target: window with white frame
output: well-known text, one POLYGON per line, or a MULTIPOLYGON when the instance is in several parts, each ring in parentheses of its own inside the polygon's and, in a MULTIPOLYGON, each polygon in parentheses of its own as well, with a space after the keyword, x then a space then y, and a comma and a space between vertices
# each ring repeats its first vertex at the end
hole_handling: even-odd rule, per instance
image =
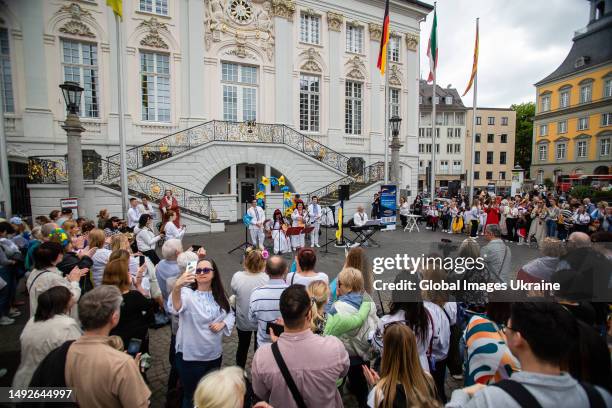
POLYGON ((300 41, 306 43, 320 45, 320 16, 304 13, 302 13, 300 20, 300 41))
POLYGON ((506 172, 504 171, 500 171, 499 174, 499 179, 501 180, 505 180, 506 178, 506 172))
POLYGON ((454 124, 454 113, 452 112, 444 112, 443 117, 443 124, 446 126, 453 126, 454 124))
POLYGON ((601 116, 601 125, 602 127, 607 126, 611 126, 612 124, 612 112, 607 112, 609 113, 602 113, 601 116))
POLYGON ((443 172, 448 172, 448 168, 449 164, 448 160, 441 160, 440 163, 440 171, 443 172))
POLYGON ((447 131, 447 138, 452 138, 453 136, 453 128, 448 128, 447 131))
POLYGON ((586 158, 587 156, 587 141, 578 141, 576 150, 577 158, 586 158))
POLYGON ((601 139, 600 144, 600 149, 599 154, 600 152, 600 157, 603 156, 608 156, 610 155, 611 143, 611 139, 607 138, 608 139, 601 139))
POLYGON ((612 77, 606 77, 604 80, 604 97, 612 97, 612 77))
POLYGON ((476 118, 476 125, 481 125, 481 118, 482 117, 478 116, 476 118))
POLYGON ((236 63, 222 62, 223 110, 224 120, 229 121, 254 121, 257 117, 257 94, 258 76, 257 67, 237 64, 236 63))
POLYGON ((424 138, 425 136, 425 128, 419 128, 419 138, 424 138))
POLYGON ((147 121, 166 122, 170 122, 170 84, 169 55, 149 52, 141 52, 141 74, 141 94, 142 120, 147 121))
POLYGON ((445 99, 445 104, 450 105, 452 105, 453 101, 453 100, 452 96, 446 96, 445 99))
POLYGON ((461 138, 461 128, 455 128, 455 137, 457 138, 461 138))
POLYGON ((485 173, 485 177, 487 180, 491 180, 493 177, 493 173, 492 171, 488 171, 485 173))
POLYGON ((387 44, 387 49, 389 61, 394 62, 400 62, 400 43, 401 45, 400 37, 396 36, 390 36, 389 39, 388 46, 387 44))
POLYGON ((363 27, 351 24, 347 24, 346 29, 346 51, 353 53, 363 54, 364 50, 364 31, 363 27))
POLYGON ((541 97, 541 112, 545 112, 550 110, 550 95, 545 95, 541 97))
POLYGON ((454 144, 454 153, 461 153, 461 144, 454 144))
POLYGON ((504 144, 507 143, 507 136, 509 135, 505 134, 501 134, 500 137, 500 142, 504 144))
POLYGON ((567 133, 567 121, 568 120, 558 121, 557 126, 558 134, 562 134, 567 133))
POLYGON ((585 130, 589 128, 589 117, 581 117, 583 118, 578 118, 577 126, 577 130, 585 130))
POLYGON ((591 83, 587 83, 580 86, 580 103, 586 103, 591 102, 592 98, 592 85, 591 83))
POLYGON ((455 115, 455 124, 458 125, 462 126, 465 125, 465 116, 464 112, 456 112, 455 115))
POLYGON ((564 160, 566 156, 566 144, 564 143, 558 143, 556 147, 556 159, 559 160, 564 160))
POLYGON ((140 0, 140 11, 158 14, 163 15, 168 15, 168 0, 140 0))
POLYGON ((12 113, 15 111, 14 104, 14 99, 12 79, 12 75, 9 40, 8 30, 5 28, 0 28, 0 80, 2 81, 3 99, 4 104, 3 108, 5 113, 12 113))
POLYGON ((548 133, 548 129, 547 124, 542 124, 541 126, 540 124, 540 128, 539 135, 542 136, 546 136, 548 133))
POLYGON ((480 151, 475 151, 474 160, 474 164, 480 164, 480 151))
POLYGON ((364 84, 352 81, 346 81, 345 88, 345 134, 361 135, 362 131, 362 88, 364 84))
POLYGON ((389 110, 391 117, 396 116, 400 117, 400 89, 394 88, 389 88, 389 110))
POLYGON ((564 89, 560 91, 559 98, 559 106, 560 108, 564 108, 569 107, 570 103, 570 89, 564 89))
POLYGON ((454 161, 453 162, 453 171, 456 172, 457 172, 461 171, 461 161, 456 160, 454 161))
POLYGON ((488 117, 488 125, 495 125, 495 117, 488 117))
POLYGON ((543 184, 544 180, 544 171, 542 170, 538 170, 537 175, 537 179, 536 179, 538 184, 543 184))
POLYGON ((432 151, 432 146, 431 144, 427 144, 425 145, 426 151, 426 153, 431 153, 432 151))
POLYGON ((432 136, 432 129, 430 128, 426 128, 426 136, 427 138, 431 138, 432 136))
POLYGON ((547 145, 545 144, 540 144, 538 147, 538 157, 539 161, 547 161, 548 156, 548 152, 547 145))
POLYGON ((300 79, 300 130, 311 132, 319 132, 320 93, 320 77, 315 75, 301 74, 300 79))
POLYGON ((425 144, 419 144, 419 153, 424 153, 425 149, 425 144))
POLYGON ((92 118, 99 117, 99 91, 98 68, 98 60, 97 45, 92 43, 87 43, 69 40, 62 40, 62 65, 64 81, 73 81, 79 84, 84 89, 80 103, 79 110, 79 116, 92 118))
POLYGON ((446 153, 448 154, 452 154, 453 146, 452 144, 447 144, 447 146, 446 153))
POLYGON ((435 147, 436 145, 436 153, 440 153, 440 144, 436 144, 435 147))
POLYGON ((501 152, 500 153, 499 164, 506 164, 507 160, 507 152, 503 151, 501 152))
POLYGON ((508 126, 508 118, 509 117, 505 116, 501 118, 501 125, 504 126, 508 126))

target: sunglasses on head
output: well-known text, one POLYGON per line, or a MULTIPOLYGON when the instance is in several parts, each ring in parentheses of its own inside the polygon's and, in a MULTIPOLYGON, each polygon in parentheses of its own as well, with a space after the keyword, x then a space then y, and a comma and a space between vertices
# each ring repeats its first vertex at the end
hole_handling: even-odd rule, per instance
POLYGON ((213 268, 203 267, 205 268, 197 268, 195 271, 195 273, 196 275, 201 274, 207 274, 213 271, 213 268))

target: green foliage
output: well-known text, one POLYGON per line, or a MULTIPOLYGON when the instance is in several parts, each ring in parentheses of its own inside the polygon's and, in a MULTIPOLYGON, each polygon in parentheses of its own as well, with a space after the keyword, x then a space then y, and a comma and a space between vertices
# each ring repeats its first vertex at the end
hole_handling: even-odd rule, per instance
POLYGON ((543 183, 549 191, 555 187, 553 180, 550 178, 545 178, 543 182, 543 183))
POLYGON ((585 198, 589 198, 593 197, 593 193, 594 193, 593 189, 589 186, 580 185, 576 185, 571 188, 569 192, 570 195, 581 200, 585 198))
POLYGON ((532 154, 533 122, 535 114, 535 104, 532 102, 526 102, 528 103, 514 104, 510 108, 516 112, 515 160, 526 172, 524 177, 528 178, 530 169, 532 154))

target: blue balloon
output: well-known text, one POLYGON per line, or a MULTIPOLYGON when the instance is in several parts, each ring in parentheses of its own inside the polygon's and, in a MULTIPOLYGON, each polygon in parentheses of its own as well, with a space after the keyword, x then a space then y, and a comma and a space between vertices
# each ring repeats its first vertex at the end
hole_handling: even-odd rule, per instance
POLYGON ((286 199, 285 201, 284 199, 284 203, 285 207, 290 207, 294 204, 293 203, 290 199, 286 199))
POLYGON ((271 186, 275 186, 278 185, 278 179, 276 177, 272 177, 271 176, 270 181, 271 186))
POLYGON ((265 186, 264 184, 260 182, 258 185, 259 192, 260 191, 265 191, 265 186))
POLYGON ((282 192, 287 192, 291 189, 287 186, 283 186, 281 189, 282 192))

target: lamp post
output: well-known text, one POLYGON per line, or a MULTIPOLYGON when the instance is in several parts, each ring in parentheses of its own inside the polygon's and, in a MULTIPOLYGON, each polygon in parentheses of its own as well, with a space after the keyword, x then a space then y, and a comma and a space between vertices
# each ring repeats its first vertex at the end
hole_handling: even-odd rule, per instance
POLYGON ((391 183, 399 187, 400 179, 399 149, 403 146, 400 142, 399 137, 399 133, 402 119, 396 115, 395 115, 389 119, 392 135, 392 140, 390 145, 391 151, 391 183))
POLYGON ((62 128, 67 132, 67 162, 69 197, 84 199, 84 184, 81 143, 81 133, 85 131, 81 124, 78 114, 81 96, 83 89, 77 82, 67 81, 60 85, 65 100, 67 111, 66 119, 62 128))

